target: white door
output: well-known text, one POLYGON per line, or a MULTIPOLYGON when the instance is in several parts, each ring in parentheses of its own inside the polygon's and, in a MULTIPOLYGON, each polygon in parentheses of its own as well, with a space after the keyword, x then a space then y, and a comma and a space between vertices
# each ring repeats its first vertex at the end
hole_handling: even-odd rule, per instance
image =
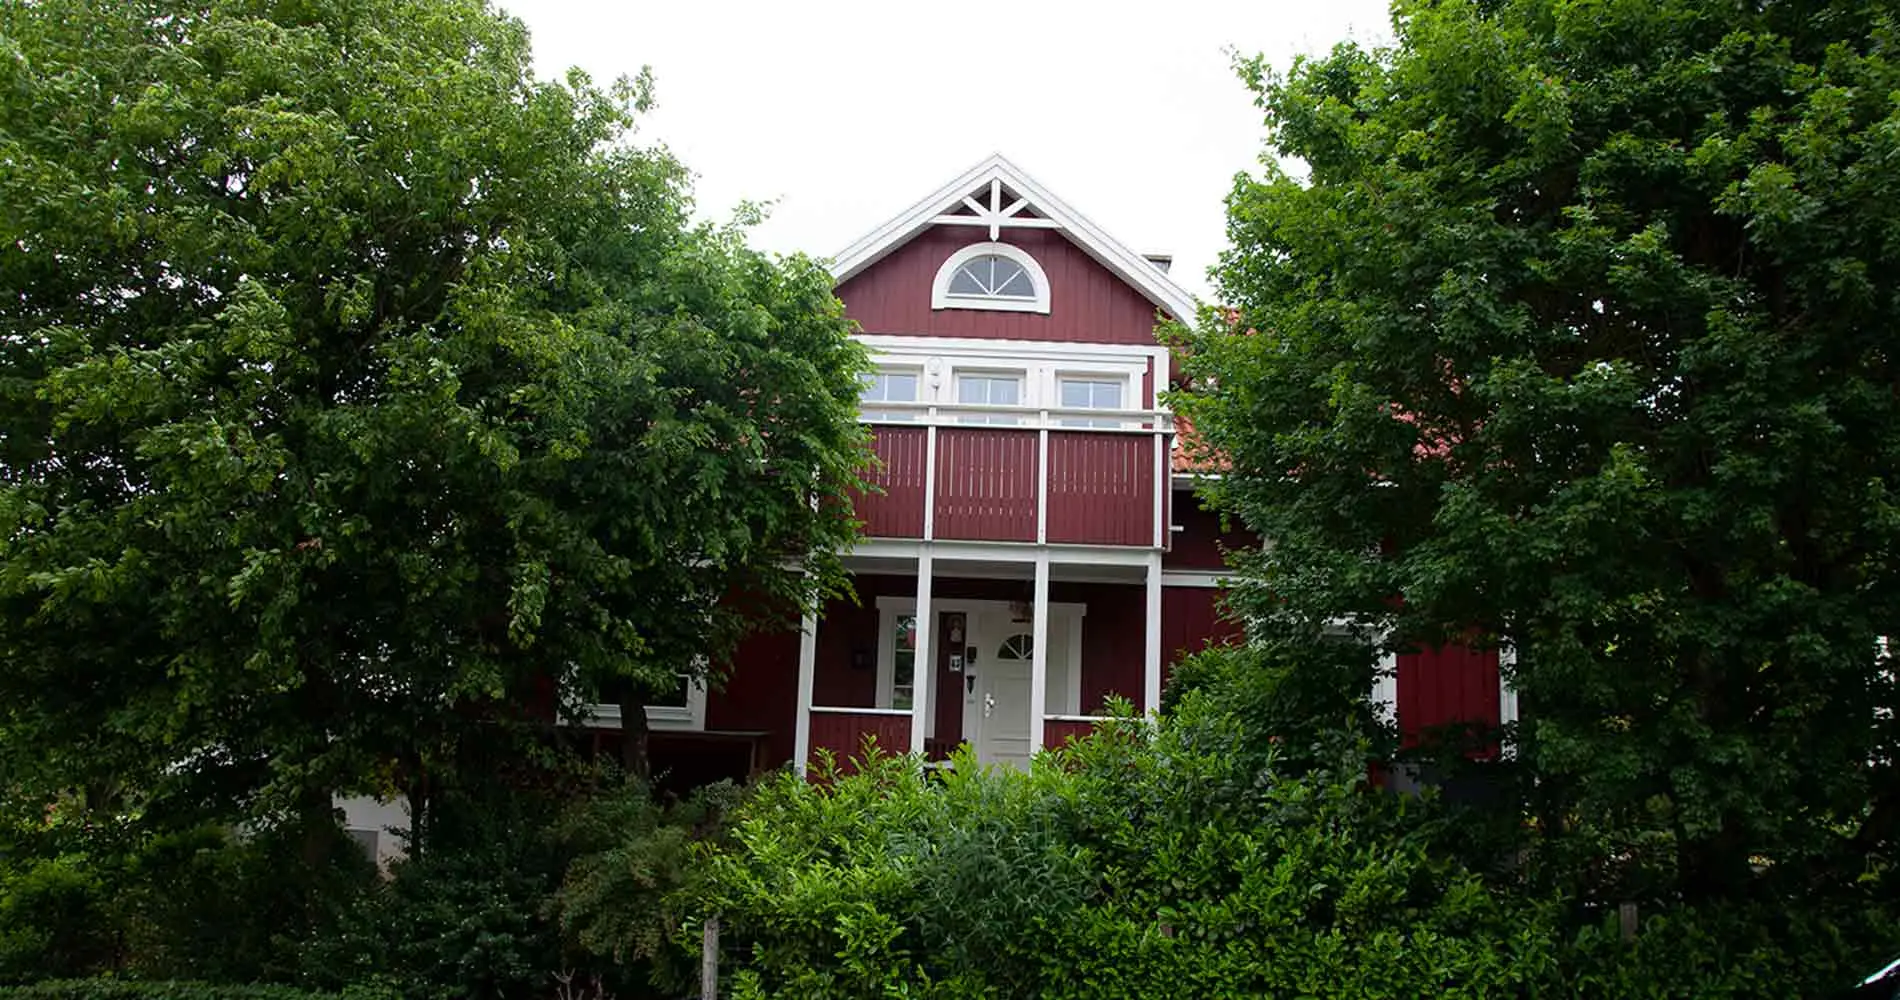
POLYGON ((1030 721, 1031 663, 1031 637, 1026 624, 1013 623, 1007 614, 973 615, 972 643, 979 651, 974 663, 965 665, 965 671, 974 671, 974 681, 967 679, 963 730, 982 763, 1027 768, 1033 752, 1030 721))

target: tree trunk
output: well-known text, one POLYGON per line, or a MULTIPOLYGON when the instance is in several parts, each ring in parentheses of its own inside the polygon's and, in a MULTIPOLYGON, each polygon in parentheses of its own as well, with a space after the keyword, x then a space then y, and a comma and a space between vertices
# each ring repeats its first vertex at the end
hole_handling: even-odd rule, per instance
POLYGON ((620 702, 620 711, 622 735, 621 764, 626 773, 645 785, 651 779, 651 766, 648 754, 648 741, 649 729, 645 712, 645 692, 635 684, 628 687, 620 702))
POLYGON ((307 788, 300 793, 298 807, 300 830, 302 840, 301 855, 307 869, 314 870, 325 864, 331 857, 341 834, 335 815, 337 808, 334 797, 327 789, 307 788))
POLYGON ((1678 849, 1679 884, 1685 897, 1691 901, 1712 900, 1735 900, 1744 895, 1753 874, 1742 824, 1737 817, 1724 816, 1719 830, 1712 836, 1683 842, 1678 849))

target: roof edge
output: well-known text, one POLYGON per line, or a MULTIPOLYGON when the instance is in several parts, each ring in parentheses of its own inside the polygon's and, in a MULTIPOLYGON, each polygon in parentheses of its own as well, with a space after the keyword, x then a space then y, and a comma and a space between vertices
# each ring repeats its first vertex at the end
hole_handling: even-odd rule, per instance
POLYGON ((1065 237, 1176 320, 1189 323, 1197 310, 1196 299, 1139 253, 1122 244, 1000 154, 994 153, 828 259, 835 286, 849 280, 909 241, 932 224, 932 219, 960 202, 970 189, 990 179, 999 179, 1029 201, 1044 217, 1056 223, 1065 237))

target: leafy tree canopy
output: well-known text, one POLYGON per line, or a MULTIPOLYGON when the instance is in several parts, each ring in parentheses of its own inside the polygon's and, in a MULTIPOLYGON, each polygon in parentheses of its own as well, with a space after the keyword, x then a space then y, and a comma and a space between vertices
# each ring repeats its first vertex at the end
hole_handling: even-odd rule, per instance
POLYGON ((1890 861, 1900 818, 1895 676, 1876 644, 1900 625, 1900 350, 1900 61, 1900 29, 1889 5, 1861 0, 1803 3, 1670 0, 1400 0, 1390 49, 1344 46, 1278 76, 1256 61, 1242 66, 1267 117, 1271 153, 1294 165, 1239 180, 1228 205, 1233 246, 1216 270, 1225 311, 1188 336, 1195 391, 1182 403, 1210 445, 1234 463, 1217 499, 1272 539, 1252 566, 1254 610, 1291 621, 1353 613, 1390 627, 1393 647, 1477 635, 1515 646, 1523 719, 1514 738, 1544 835, 1584 842, 1605 872, 1651 880, 1615 890, 1729 896, 1778 879, 1841 881, 1890 861))
POLYGON ((470 732, 497 733, 522 697, 558 674, 566 698, 613 677, 662 690, 706 666, 760 615, 795 614, 841 581, 835 553, 855 532, 844 503, 863 448, 853 409, 861 358, 821 267, 752 253, 736 230, 692 225, 685 172, 666 152, 630 143, 648 80, 538 82, 523 27, 476 0, 216 0, 200 3, 0 2, 0 733, 0 768, 28 789, 134 787, 192 811, 260 814, 385 785, 397 774, 446 774, 470 732))

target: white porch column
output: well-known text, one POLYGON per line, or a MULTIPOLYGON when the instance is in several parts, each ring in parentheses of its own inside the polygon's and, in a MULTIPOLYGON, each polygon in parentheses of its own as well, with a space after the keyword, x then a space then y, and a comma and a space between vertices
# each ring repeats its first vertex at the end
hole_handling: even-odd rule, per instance
MULTIPOLYGON (((1393 649, 1383 649, 1381 653, 1372 693, 1375 713, 1382 723, 1397 725, 1398 708, 1397 653, 1393 649)), ((1387 642, 1389 636, 1381 634, 1374 639, 1381 643, 1387 642)))
POLYGON ((1151 555, 1146 576, 1146 642, 1144 668, 1143 711, 1148 714, 1158 712, 1161 699, 1162 639, 1162 554, 1158 550, 1151 555))
POLYGON ((797 699, 797 710, 795 720, 795 770, 801 777, 805 775, 810 755, 810 728, 815 679, 815 659, 817 619, 816 614, 807 614, 802 618, 799 651, 797 699))
MULTIPOLYGON (((1516 651, 1514 646, 1506 644, 1501 647, 1499 653, 1500 693, 1499 712, 1501 725, 1509 726, 1519 721, 1518 692, 1511 683, 1510 676, 1516 662, 1516 651)), ((1515 756, 1515 742, 1507 741, 1502 746, 1501 753, 1507 760, 1515 756)))
POLYGON ((1047 704, 1049 597, 1050 560, 1047 549, 1039 549, 1036 558, 1033 596, 1030 710, 1031 753, 1041 750, 1044 745, 1047 704))
POLYGON ((919 554, 916 608, 916 637, 914 652, 912 685, 913 701, 909 752, 923 754, 931 703, 931 690, 936 677, 934 649, 936 626, 932 606, 933 555, 930 544, 924 543, 919 554))

